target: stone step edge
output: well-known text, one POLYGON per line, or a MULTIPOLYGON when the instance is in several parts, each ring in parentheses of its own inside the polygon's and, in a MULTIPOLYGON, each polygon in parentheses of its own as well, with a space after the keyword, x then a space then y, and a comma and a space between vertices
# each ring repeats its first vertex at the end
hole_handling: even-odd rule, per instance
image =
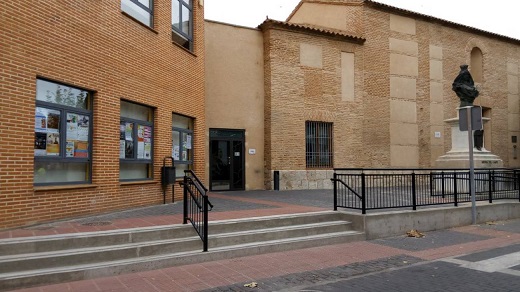
POLYGON ((209 256, 216 253, 241 250, 249 248, 254 248, 279 245, 305 241, 318 240, 318 239, 323 240, 330 238, 344 237, 349 236, 364 235, 364 232, 354 231, 342 231, 344 232, 339 232, 291 238, 287 239, 273 240, 221 247, 210 249, 208 252, 194 251, 175 253, 171 253, 162 255, 144 257, 122 260, 120 260, 73 266, 66 266, 58 268, 53 268, 39 269, 9 273, 0 273, 0 282, 6 280, 25 277, 38 276, 67 272, 84 271, 129 265, 164 260, 194 256, 209 256))
MULTIPOLYGON (((0 239, 0 245, 4 244, 43 241, 47 240, 76 238, 98 236, 106 236, 137 233, 146 232, 168 230, 172 229, 193 228, 190 223, 186 224, 177 224, 130 228, 98 231, 82 232, 69 233, 35 236, 30 236, 11 238, 4 238, 0 239)), ((271 220, 276 219, 278 220, 311 216, 337 214, 340 216, 341 212, 335 211, 319 211, 315 212, 295 213, 289 214, 264 216, 234 219, 208 221, 209 226, 217 224, 224 224, 248 222, 271 220)))
MULTIPOLYGON (((91 253, 94 252, 102 252, 114 250, 119 250, 131 248, 139 248, 143 246, 147 246, 165 244, 169 243, 173 244, 178 243, 183 243, 191 241, 197 242, 201 241, 200 236, 189 236, 180 238, 161 240, 146 241, 133 243, 129 243, 110 245, 91 247, 40 252, 0 256, 0 264, 8 262, 18 261, 21 259, 25 260, 34 259, 49 258, 57 256, 65 256, 91 253)), ((267 234, 272 232, 276 232, 292 230, 302 230, 312 228, 347 225, 351 222, 345 221, 332 221, 330 222, 312 223, 260 229, 224 233, 210 234, 209 240, 214 239, 245 235, 258 234, 267 234)))

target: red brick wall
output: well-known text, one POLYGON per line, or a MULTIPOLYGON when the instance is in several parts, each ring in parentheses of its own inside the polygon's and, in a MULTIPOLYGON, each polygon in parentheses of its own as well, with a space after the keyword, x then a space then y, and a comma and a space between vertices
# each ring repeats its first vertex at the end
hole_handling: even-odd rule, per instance
MULTIPOLYGON (((191 53, 171 41, 171 1, 155 1, 153 31, 121 12, 120 1, 55 0, 41 1, 21 1, 7 0, 0 5, 0 136, 2 140, 0 148, 0 228, 17 226, 80 215, 84 215, 132 207, 162 203, 162 191, 160 183, 160 169, 163 157, 171 155, 171 121, 173 112, 195 118, 194 141, 195 171, 199 177, 204 177, 204 128, 204 45, 203 8, 194 1, 194 49, 191 53), (33 187, 35 90, 37 76, 95 91, 93 107, 93 166, 92 185, 85 187, 78 186, 37 188, 33 187), (150 182, 139 182, 122 185, 119 181, 119 124, 121 99, 137 102, 154 108, 154 179, 150 182)), ((176 188, 176 199, 180 199, 182 192, 176 188)), ((171 188, 166 192, 171 202, 171 188)))

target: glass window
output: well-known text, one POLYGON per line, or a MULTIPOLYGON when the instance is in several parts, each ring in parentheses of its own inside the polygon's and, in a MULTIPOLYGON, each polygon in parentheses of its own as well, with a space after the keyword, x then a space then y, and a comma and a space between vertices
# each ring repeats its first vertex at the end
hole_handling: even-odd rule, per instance
POLYGON ((185 48, 189 50, 193 50, 193 34, 192 21, 193 17, 192 0, 172 0, 172 40, 185 48))
POLYGON ((44 80, 38 79, 36 83, 35 135, 34 154, 35 159, 34 180, 34 185, 47 185, 77 183, 91 183, 91 154, 92 142, 91 138, 92 124, 92 92, 44 80))
POLYGON ((152 28, 153 20, 153 0, 121 0, 121 7, 122 11, 123 11, 142 23, 152 28))
POLYGON ((152 163, 153 151, 153 108, 124 101, 121 101, 120 134, 120 181, 131 180, 151 179, 153 167, 152 163))
POLYGON ((306 123, 306 168, 331 168, 333 164, 332 130, 332 123, 308 121, 306 123))
POLYGON ((192 169, 193 161, 193 126, 194 122, 193 118, 175 114, 173 114, 172 123, 172 157, 173 157, 176 170, 176 177, 184 177, 184 170, 192 169))

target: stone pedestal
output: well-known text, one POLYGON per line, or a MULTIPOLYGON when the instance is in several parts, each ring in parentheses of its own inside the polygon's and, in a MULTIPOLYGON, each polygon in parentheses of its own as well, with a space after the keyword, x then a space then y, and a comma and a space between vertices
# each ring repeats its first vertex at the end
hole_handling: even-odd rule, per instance
MULTIPOLYGON (((469 152, 468 135, 467 131, 461 132, 459 129, 459 117, 445 120, 451 127, 452 147, 446 154, 439 157, 436 161, 435 166, 439 168, 469 168, 469 152)), ((474 168, 499 168, 503 167, 503 162, 499 157, 483 147, 480 151, 474 148, 474 168)), ((484 123, 488 122, 490 118, 483 118, 484 123)))

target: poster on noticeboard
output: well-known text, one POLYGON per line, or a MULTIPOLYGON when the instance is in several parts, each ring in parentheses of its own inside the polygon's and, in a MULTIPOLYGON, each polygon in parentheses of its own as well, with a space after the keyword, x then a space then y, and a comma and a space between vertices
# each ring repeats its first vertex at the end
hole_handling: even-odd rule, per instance
POLYGON ((60 126, 60 111, 56 110, 53 110, 41 107, 37 107, 35 113, 35 129, 34 156, 56 156, 60 155, 60 136, 59 132, 60 126))

